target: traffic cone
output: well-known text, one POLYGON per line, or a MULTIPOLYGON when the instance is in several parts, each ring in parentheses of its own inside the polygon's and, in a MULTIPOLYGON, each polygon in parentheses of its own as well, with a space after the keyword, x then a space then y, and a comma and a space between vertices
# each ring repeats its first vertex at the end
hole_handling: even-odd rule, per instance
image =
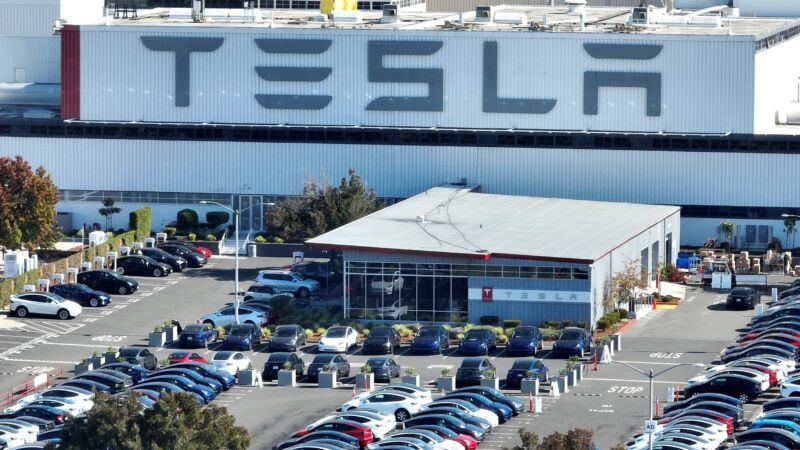
POLYGON ((532 393, 529 392, 529 412, 532 413, 533 413, 533 398, 532 393))
POLYGON ((659 405, 659 401, 658 397, 656 397, 655 408, 655 416, 659 416, 660 415, 659 412, 660 408, 659 405))
POLYGON ((677 401, 681 398, 680 397, 679 385, 676 384, 675 390, 674 393, 675 397, 675 401, 677 401))
POLYGON ((350 398, 354 398, 356 394, 356 389, 354 384, 352 392, 352 397, 350 398))

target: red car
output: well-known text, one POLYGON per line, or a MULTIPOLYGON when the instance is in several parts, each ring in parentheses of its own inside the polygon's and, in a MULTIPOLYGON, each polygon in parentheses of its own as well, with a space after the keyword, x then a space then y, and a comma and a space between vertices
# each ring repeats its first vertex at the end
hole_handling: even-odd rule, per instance
POLYGON ((756 339, 770 335, 774 335, 778 334, 786 336, 786 337, 791 336, 800 339, 800 332, 790 329, 781 328, 777 329, 770 329, 762 331, 755 333, 750 333, 742 336, 737 342, 743 343, 755 340, 756 339))
POLYGON ((698 416, 712 419, 722 424, 726 425, 727 434, 732 434, 734 430, 733 418, 720 414, 714 411, 693 409, 684 411, 671 417, 665 417, 659 420, 658 423, 664 425, 679 417, 692 416, 698 416))
POLYGON ((206 359, 201 356, 197 353, 188 351, 175 351, 168 356, 168 360, 170 365, 174 364, 194 362, 197 363, 207 363, 206 359))
POLYGON ((343 433, 356 438, 359 440, 359 445, 363 447, 373 442, 374 437, 372 431, 368 428, 357 422, 345 420, 330 420, 332 421, 325 422, 310 430, 303 429, 293 434, 292 438, 302 437, 312 432, 319 431, 335 431, 343 433))
POLYGON ((175 245, 180 245, 196 252, 202 255, 207 258, 211 258, 212 254, 211 250, 205 247, 198 246, 192 243, 187 241, 175 240, 170 240, 165 243, 175 245))
POLYGON ((433 432, 443 437, 462 445, 465 450, 477 450, 478 442, 471 436, 457 433, 444 427, 431 425, 426 425, 424 426, 416 426, 408 429, 414 429, 416 428, 433 432))

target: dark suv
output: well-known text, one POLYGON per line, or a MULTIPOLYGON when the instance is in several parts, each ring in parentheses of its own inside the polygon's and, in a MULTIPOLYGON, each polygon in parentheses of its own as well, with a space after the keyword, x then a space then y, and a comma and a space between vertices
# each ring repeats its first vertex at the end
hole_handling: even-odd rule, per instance
POLYGON ((168 276, 172 271, 172 267, 167 264, 158 262, 150 257, 141 255, 132 255, 118 258, 116 271, 121 274, 142 275, 157 277, 168 276))
POLYGON ((759 303, 758 294, 754 288, 748 287, 737 287, 732 289, 726 300, 726 308, 730 309, 733 308, 755 309, 756 304, 759 303))
POLYGON ((91 270, 77 274, 77 279, 78 283, 83 284, 92 289, 111 294, 131 294, 137 290, 139 286, 137 281, 123 276, 115 272, 108 270, 91 270))
POLYGON ((393 354, 395 351, 400 349, 400 335, 393 327, 378 327, 371 330, 369 334, 362 344, 363 349, 362 353, 384 353, 393 354))

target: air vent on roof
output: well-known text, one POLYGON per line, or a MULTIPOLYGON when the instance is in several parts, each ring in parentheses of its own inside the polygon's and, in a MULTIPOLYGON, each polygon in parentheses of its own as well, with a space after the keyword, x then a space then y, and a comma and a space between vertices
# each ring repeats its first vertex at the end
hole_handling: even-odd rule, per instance
POLYGON ((398 9, 398 4, 387 4, 383 5, 382 12, 383 13, 380 22, 383 23, 395 23, 399 22, 398 9))
POLYGON ((527 25, 528 23, 527 17, 525 13, 519 12, 497 12, 494 16, 494 22, 502 24, 527 25))
POLYGON ((490 6, 476 6, 476 21, 479 22, 492 23, 493 13, 493 8, 490 6))
POLYGON ((648 11, 649 13, 648 7, 634 7, 630 19, 630 25, 648 25, 648 11))
POLYGON ((566 5, 569 13, 580 13, 584 11, 587 1, 585 0, 565 0, 566 5))
POLYGON ((335 10, 332 12, 333 22, 336 23, 358 23, 362 22, 362 15, 360 11, 354 11, 346 10, 348 11, 339 10, 335 10))

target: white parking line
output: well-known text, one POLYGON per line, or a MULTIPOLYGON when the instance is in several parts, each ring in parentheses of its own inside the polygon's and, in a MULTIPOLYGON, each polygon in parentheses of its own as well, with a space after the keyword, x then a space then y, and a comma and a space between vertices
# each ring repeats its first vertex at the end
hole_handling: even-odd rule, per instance
POLYGON ((11 358, 0 355, 0 359, 7 361, 16 362, 23 362, 42 363, 61 364, 74 365, 79 363, 76 361, 68 361, 46 360, 20 359, 11 358))
POLYGON ((17 335, 0 335, 0 338, 9 338, 16 339, 27 340, 30 338, 28 337, 17 335))
POLYGON ((622 361, 614 360, 614 362, 618 362, 630 364, 651 365, 667 365, 672 366, 683 365, 680 363, 658 362, 654 362, 648 361, 647 362, 641 361, 622 361))
POLYGON ((108 346, 107 345, 89 344, 64 343, 58 342, 53 342, 47 341, 41 343, 47 345, 68 346, 77 347, 98 348, 107 348, 108 346))
MULTIPOLYGON (((620 382, 643 383, 649 383, 649 380, 621 379, 615 379, 588 377, 584 377, 583 381, 607 381, 620 382)), ((652 381, 655 383, 674 385, 678 384, 683 385, 689 384, 687 382, 675 381, 652 381)))
POLYGON ((496 359, 498 357, 503 355, 506 351, 506 349, 503 349, 499 354, 491 358, 492 361, 496 359))
POLYGON ((450 352, 445 355, 443 353, 442 358, 442 359, 446 359, 448 357, 452 355, 458 351, 458 350, 457 346, 456 348, 453 348, 450 352))

